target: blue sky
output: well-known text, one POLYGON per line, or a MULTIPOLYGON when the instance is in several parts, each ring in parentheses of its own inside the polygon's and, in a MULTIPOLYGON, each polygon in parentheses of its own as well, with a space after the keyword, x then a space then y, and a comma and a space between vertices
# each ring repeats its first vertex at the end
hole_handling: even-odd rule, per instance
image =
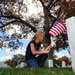
MULTIPOLYGON (((21 54, 25 55, 26 48, 28 44, 33 36, 31 35, 35 35, 31 33, 31 34, 28 35, 27 39, 22 39, 19 41, 23 42, 23 47, 18 49, 18 50, 13 51, 9 51, 12 49, 8 48, 2 48, 2 50, 0 50, 0 61, 4 61, 12 58, 13 55, 17 54, 21 54)), ((70 57, 70 56, 67 50, 63 50, 59 52, 53 52, 59 57, 66 56, 70 57)), ((9 34, 11 35, 12 33, 11 29, 9 34)), ((17 28, 15 27, 17 32, 18 32, 17 28)), ((1 31, 0 34, 1 35, 2 35, 1 31)))
MULTIPOLYGON (((23 42, 23 47, 18 49, 19 50, 13 51, 9 51, 12 49, 8 48, 9 49, 5 48, 2 48, 2 50, 0 50, 0 61, 4 61, 12 58, 13 55, 17 54, 21 54, 25 55, 25 52, 27 45, 32 37, 33 37, 34 33, 32 34, 33 33, 29 34, 28 35, 27 39, 22 39, 19 41, 23 42)), ((66 56, 70 57, 70 56, 67 50, 63 50, 59 52, 55 52, 55 54, 59 57, 66 56)), ((11 33, 15 31, 13 30, 8 31, 11 32, 7 34, 11 35, 13 34, 14 33, 11 33)), ((17 33, 19 30, 17 29, 20 29, 15 26, 16 30, 17 33)), ((0 35, 2 35, 2 33, 0 31, 0 35)), ((21 32, 22 31, 20 31, 20 32, 21 32)))
MULTIPOLYGON (((20 41, 22 41, 24 45, 23 44, 23 48, 19 48, 18 50, 14 51, 11 52, 10 49, 4 48, 2 49, 4 50, 0 50, 0 61, 3 61, 7 59, 12 58, 13 55, 16 54, 20 53, 21 54, 25 54, 25 51, 26 47, 30 40, 28 39, 23 39, 20 41)), ((39 6, 36 10, 35 5, 35 3, 32 4, 31 1, 33 0, 26 0, 31 4, 27 7, 29 7, 29 11, 28 14, 26 14, 23 12, 22 14, 25 19, 25 16, 27 16, 27 17, 32 15, 30 14, 38 15, 36 14, 40 12, 44 10, 41 9, 43 8, 39 6), (35 13, 36 11, 37 13, 35 13), (37 10, 38 10, 38 11, 37 12, 37 10), (32 11, 33 11, 33 12, 32 13, 32 11), (35 12, 34 13, 34 11, 35 11, 35 12)), ((55 54, 59 57, 63 56, 67 56, 70 57, 70 56, 67 50, 63 50, 58 53, 56 51, 55 54)), ((15 32, 14 31, 12 28, 8 33, 11 35, 15 32)), ((21 27, 17 28, 16 26, 14 27, 18 33, 22 32, 19 30, 17 30, 21 27)), ((44 25, 42 23, 39 24, 44 25)), ((38 3, 39 5, 41 4, 39 3, 38 3)), ((0 34, 1 36, 1 32, 0 34)), ((25 1, 25 3, 26 3, 26 2, 25 1)), ((27 19, 27 18, 26 17, 26 19, 27 19)))
POLYGON ((11 51, 10 52, 10 48, 6 49, 8 48, 2 48, 4 49, 0 50, 0 61, 4 61, 8 59, 11 59, 13 55, 17 54, 21 54, 25 55, 25 53, 26 47, 30 40, 31 39, 22 39, 21 42, 23 42, 23 47, 18 49, 19 50, 11 51))
POLYGON ((58 52, 55 51, 55 53, 59 58, 63 56, 71 57, 68 51, 67 50, 63 50, 58 52))
MULTIPOLYGON (((19 50, 13 51, 11 53, 10 49, 4 48, 2 49, 4 50, 0 50, 0 61, 4 61, 8 59, 11 59, 13 55, 17 54, 21 54, 25 55, 25 51, 28 43, 29 43, 30 39, 24 39, 20 40, 23 42, 23 47, 18 49, 19 50)), ((59 52, 54 52, 59 58, 63 56, 67 56, 70 57, 70 55, 67 50, 63 50, 59 52)))

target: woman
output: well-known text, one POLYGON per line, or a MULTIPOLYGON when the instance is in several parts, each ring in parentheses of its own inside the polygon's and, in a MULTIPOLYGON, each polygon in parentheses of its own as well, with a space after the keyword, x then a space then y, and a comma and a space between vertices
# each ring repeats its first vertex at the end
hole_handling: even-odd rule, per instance
POLYGON ((52 49, 53 44, 48 46, 47 48, 43 50, 41 48, 40 50, 41 44, 44 40, 44 33, 40 31, 39 31, 35 33, 35 35, 30 42, 27 47, 26 52, 26 57, 25 55, 26 62, 29 67, 36 68, 43 67, 46 60, 48 56, 48 52, 49 54, 51 47, 52 49), (36 56, 37 55, 39 56, 36 56))

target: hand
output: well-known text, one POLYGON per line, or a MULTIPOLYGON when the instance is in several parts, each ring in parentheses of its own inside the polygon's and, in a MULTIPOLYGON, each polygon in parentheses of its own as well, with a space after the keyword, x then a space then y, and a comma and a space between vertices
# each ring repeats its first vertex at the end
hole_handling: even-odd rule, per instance
POLYGON ((44 51, 43 49, 43 53, 48 54, 50 51, 52 47, 52 45, 49 45, 44 51))
POLYGON ((51 49, 51 45, 50 45, 44 50, 50 50, 51 49))
POLYGON ((52 47, 56 46, 55 42, 52 42, 51 45, 52 47))
POLYGON ((50 51, 47 49, 43 50, 44 55, 45 54, 48 54, 50 51))
POLYGON ((57 38, 55 37, 51 37, 51 43, 57 40, 57 38))

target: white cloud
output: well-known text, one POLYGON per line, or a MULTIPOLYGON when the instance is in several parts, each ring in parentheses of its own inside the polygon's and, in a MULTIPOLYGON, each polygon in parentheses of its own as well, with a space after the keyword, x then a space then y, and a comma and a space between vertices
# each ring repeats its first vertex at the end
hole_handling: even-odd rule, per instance
MULTIPOLYGON (((23 11, 20 12, 24 19, 25 15, 27 17, 33 15, 38 15, 38 13, 42 12, 43 14, 43 9, 41 4, 40 1, 37 1, 37 3, 32 3, 32 0, 28 0, 26 1, 24 0, 23 3, 27 5, 28 9, 28 12, 25 13, 24 10, 26 11, 26 10, 23 5, 23 11), (35 12, 36 12, 36 13, 35 14, 35 12)), ((27 18, 26 17, 26 19, 27 19, 27 18)))
POLYGON ((29 32, 27 39, 32 39, 32 38, 34 34, 30 33, 29 32))
POLYGON ((12 27, 15 29, 16 33, 22 33, 21 29, 20 31, 21 26, 15 25, 12 27))
POLYGON ((0 61, 5 61, 9 59, 12 59, 12 56, 8 55, 10 56, 4 56, 0 58, 0 61))
POLYGON ((18 48, 18 50, 15 50, 14 54, 20 54, 25 55, 25 50, 27 49, 23 48, 18 48))
POLYGON ((37 14, 34 12, 37 12, 38 14, 38 12, 43 10, 41 10, 42 8, 42 6, 40 2, 41 1, 37 1, 37 3, 33 3, 32 0, 25 0, 27 1, 24 0, 23 3, 27 5, 29 10, 28 9, 28 13, 31 13, 27 15, 29 15, 34 14, 32 13, 37 14), (37 11, 38 7, 39 8, 39 10, 37 11), (37 7, 35 6, 39 6, 37 7), (41 6, 41 8, 39 7, 41 6))
POLYGON ((10 54, 12 55, 4 56, 0 57, 0 61, 5 61, 9 59, 12 59, 13 55, 18 54, 26 55, 25 54, 26 49, 24 48, 17 48, 19 49, 12 52, 11 50, 13 49, 9 48, 5 51, 9 54, 10 54))
POLYGON ((9 54, 10 54, 14 53, 12 52, 12 48, 9 48, 5 51, 9 54))
POLYGON ((62 58, 60 57, 64 56, 70 57, 70 55, 68 51, 67 50, 63 50, 59 52, 55 52, 55 56, 56 54, 58 58, 62 58))
POLYGON ((15 33, 21 34, 22 32, 20 28, 22 27, 17 25, 12 25, 11 23, 11 27, 8 31, 7 29, 7 33, 11 35, 15 33))
POLYGON ((55 53, 55 56, 56 54, 58 58, 57 59, 63 56, 59 53, 55 53))
POLYGON ((13 33, 14 35, 15 30, 14 29, 10 29, 8 32, 8 34, 12 35, 13 33))
POLYGON ((0 50, 1 52, 1 47, 0 50))

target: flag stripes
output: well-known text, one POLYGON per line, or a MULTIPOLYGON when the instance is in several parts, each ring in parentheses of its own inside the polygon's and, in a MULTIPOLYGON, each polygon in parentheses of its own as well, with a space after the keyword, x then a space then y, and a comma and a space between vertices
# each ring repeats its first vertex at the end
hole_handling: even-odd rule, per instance
POLYGON ((66 23, 64 22, 60 22, 58 23, 51 28, 49 32, 50 35, 54 37, 55 37, 62 33, 65 34, 67 34, 66 23))

